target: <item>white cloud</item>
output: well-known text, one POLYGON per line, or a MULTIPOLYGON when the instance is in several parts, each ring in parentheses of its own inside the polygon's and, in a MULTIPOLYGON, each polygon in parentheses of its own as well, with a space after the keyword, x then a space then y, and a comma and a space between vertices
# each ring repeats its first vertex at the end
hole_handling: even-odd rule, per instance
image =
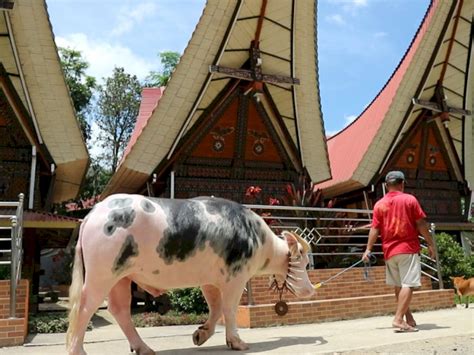
POLYGON ((345 115, 344 117, 345 125, 347 125, 353 122, 358 116, 356 115, 345 115))
POLYGON ((382 38, 387 37, 388 34, 385 32, 382 31, 374 33, 373 37, 374 36, 376 38, 382 38))
POLYGON ((146 2, 137 5, 131 6, 123 6, 120 10, 118 17, 118 22, 111 32, 112 36, 119 36, 123 34, 131 31, 136 24, 139 24, 147 17, 153 16, 155 13, 157 8, 156 3, 150 2, 146 2))
POLYGON ((136 75, 141 81, 145 78, 151 70, 155 70, 159 67, 158 58, 155 62, 147 60, 136 55, 129 48, 119 44, 113 44, 100 39, 94 39, 88 38, 86 34, 82 33, 76 33, 61 37, 59 36, 55 38, 56 44, 61 47, 68 47, 80 51, 83 57, 90 65, 88 69, 87 74, 94 77, 100 82, 102 78, 111 76, 114 67, 123 67, 127 73, 136 75))
POLYGON ((368 0, 330 0, 330 2, 334 3, 334 4, 342 6, 342 7, 345 11, 352 12, 358 9, 369 6, 368 5, 368 0))
POLYGON ((339 14, 332 14, 334 15, 327 16, 326 19, 329 23, 331 23, 339 25, 343 25, 346 23, 342 16, 339 14))
POLYGON ((328 130, 330 131, 326 131, 326 138, 330 138, 331 137, 340 131, 338 130, 328 130))
POLYGON ((364 7, 368 5, 368 0, 349 0, 349 4, 350 2, 353 6, 358 7, 364 7))

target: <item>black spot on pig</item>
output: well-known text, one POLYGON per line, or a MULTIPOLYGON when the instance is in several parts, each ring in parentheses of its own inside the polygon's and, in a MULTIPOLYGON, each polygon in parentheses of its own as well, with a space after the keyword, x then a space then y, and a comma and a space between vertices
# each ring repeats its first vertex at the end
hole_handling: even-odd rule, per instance
POLYGON ((127 207, 123 208, 119 208, 113 209, 109 212, 108 216, 108 220, 104 226, 104 233, 109 236, 113 234, 117 228, 127 228, 131 226, 136 216, 135 210, 131 207, 127 207))
POLYGON ((128 235, 125 240, 118 255, 117 256, 114 263, 113 272, 119 272, 124 270, 128 268, 131 263, 130 259, 134 257, 138 256, 138 246, 134 239, 133 235, 128 235))
POLYGON ((147 199, 143 199, 142 201, 141 199, 140 205, 144 211, 148 213, 152 213, 155 212, 156 209, 152 202, 148 201, 147 199))
POLYGON ((255 213, 241 205, 224 199, 210 197, 188 200, 178 200, 152 199, 165 211, 168 225, 156 249, 161 258, 168 264, 178 261, 182 262, 196 254, 197 250, 203 250, 209 244, 213 251, 223 259, 229 274, 234 275, 242 270, 242 268, 255 253, 257 249, 265 242, 265 235, 259 218, 255 213))

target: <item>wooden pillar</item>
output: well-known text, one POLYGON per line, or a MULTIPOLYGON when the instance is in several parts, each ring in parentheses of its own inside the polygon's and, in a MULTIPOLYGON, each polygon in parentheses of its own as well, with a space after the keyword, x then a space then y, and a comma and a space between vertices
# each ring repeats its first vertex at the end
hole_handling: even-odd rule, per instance
POLYGON ((29 289, 30 294, 29 301, 29 311, 32 313, 37 313, 38 309, 39 275, 40 277, 40 255, 39 240, 36 234, 36 229, 25 228, 23 232, 23 248, 24 252, 22 268, 22 278, 28 279, 31 286, 29 289))

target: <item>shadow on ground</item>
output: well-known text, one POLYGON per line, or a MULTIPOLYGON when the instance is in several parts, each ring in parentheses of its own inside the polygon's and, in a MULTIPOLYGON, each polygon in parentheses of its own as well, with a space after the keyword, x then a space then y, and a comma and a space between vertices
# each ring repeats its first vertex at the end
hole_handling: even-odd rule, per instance
MULTIPOLYGON (((250 354, 257 352, 271 351, 277 349, 283 349, 287 346, 292 346, 300 344, 313 344, 316 346, 322 345, 328 342, 321 337, 282 337, 274 340, 255 343, 248 343, 250 349, 245 351, 239 351, 240 354, 250 354)), ((201 347, 194 346, 189 348, 166 350, 158 350, 156 354, 165 355, 188 354, 197 354, 197 353, 218 355, 219 354, 229 354, 229 349, 225 346, 227 345, 206 347, 205 344, 201 347)))
MULTIPOLYGON (((416 328, 417 328, 420 330, 426 330, 443 329, 450 328, 452 327, 441 326, 431 323, 426 323, 424 324, 417 324, 416 328)), ((388 327, 376 327, 375 329, 381 330, 390 329, 396 330, 397 328, 390 326, 386 326, 388 327)))
POLYGON ((111 321, 101 315, 96 313, 92 318, 91 320, 94 328, 99 328, 105 326, 109 326, 107 325, 113 324, 111 321))

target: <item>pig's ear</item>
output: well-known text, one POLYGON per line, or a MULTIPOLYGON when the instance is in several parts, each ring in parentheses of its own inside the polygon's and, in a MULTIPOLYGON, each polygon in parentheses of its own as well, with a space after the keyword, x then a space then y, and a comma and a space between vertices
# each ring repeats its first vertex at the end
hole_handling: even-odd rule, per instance
POLYGON ((284 231, 283 230, 282 235, 286 241, 290 249, 297 245, 298 241, 292 232, 284 231))
POLYGON ((308 243, 301 237, 297 234, 293 232, 283 231, 282 234, 287 242, 290 249, 296 245, 297 243, 301 244, 304 253, 309 253, 307 252, 311 249, 308 243))

